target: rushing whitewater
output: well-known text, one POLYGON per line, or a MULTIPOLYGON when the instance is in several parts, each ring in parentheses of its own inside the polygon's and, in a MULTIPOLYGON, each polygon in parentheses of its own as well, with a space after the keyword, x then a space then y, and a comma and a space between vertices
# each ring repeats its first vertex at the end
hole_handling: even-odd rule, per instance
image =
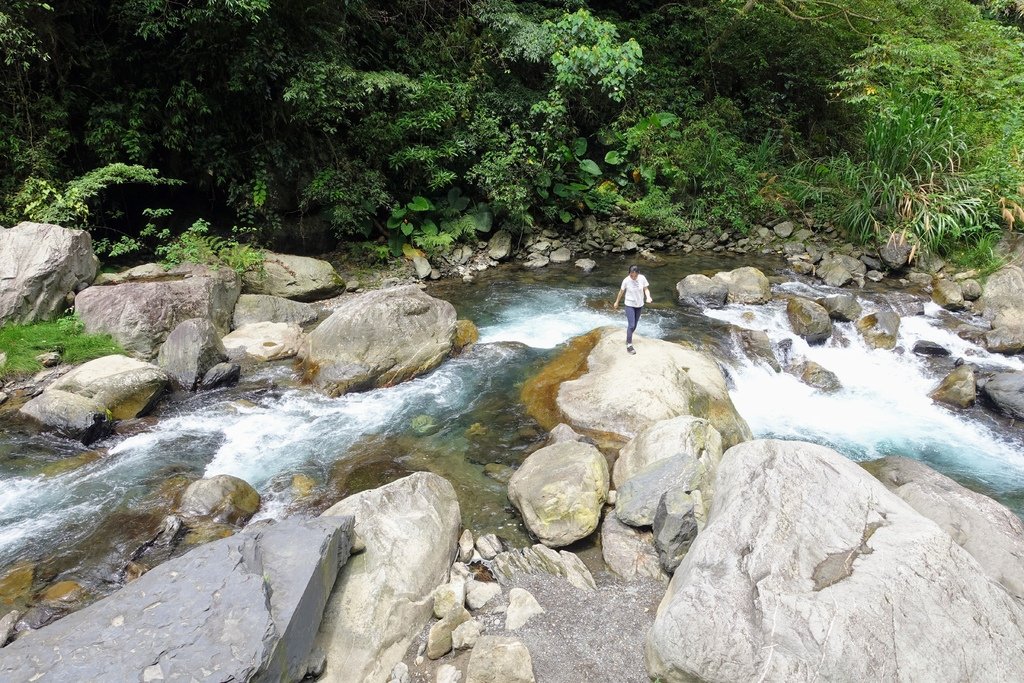
MULTIPOLYGON (((298 474, 315 483, 325 505, 347 492, 384 483, 405 471, 431 470, 451 480, 459 495, 465 522, 476 533, 496 532, 520 544, 528 540, 518 518, 510 511, 500 470, 516 467, 546 436, 521 406, 521 384, 572 338, 604 325, 624 326, 624 315, 610 307, 627 262, 614 258, 584 276, 570 266, 551 266, 540 272, 494 269, 471 285, 450 282, 433 285, 432 295, 454 302, 460 317, 476 322, 481 341, 427 375, 394 387, 329 398, 299 384, 289 363, 267 365, 244 377, 240 387, 197 394, 165 403, 150 430, 105 442, 108 449, 74 469, 55 473, 46 467, 81 452, 74 444, 50 436, 19 432, 0 436, 0 452, 24 454, 0 463, 0 571, 21 559, 76 556, 58 569, 73 569, 109 534, 126 533, 110 515, 152 515, 153 495, 168 478, 232 474, 250 482, 264 497, 259 518, 315 513, 318 505, 301 504, 290 482, 298 474), (359 475, 339 484, 338 468, 348 465, 359 475)), ((717 357, 728 372, 733 402, 757 436, 807 440, 832 446, 856 461, 897 454, 920 459, 973 487, 985 490, 1021 513, 1024 467, 1021 430, 979 408, 961 411, 933 403, 927 396, 944 374, 942 362, 918 357, 909 351, 918 339, 938 342, 956 356, 984 367, 1021 370, 1020 358, 995 356, 951 333, 948 313, 929 304, 924 315, 903 315, 897 352, 867 349, 852 324, 839 324, 828 344, 810 347, 791 332, 782 299, 763 306, 733 306, 701 313, 676 306, 675 284, 689 273, 731 269, 743 264, 723 257, 710 261, 678 256, 645 270, 656 302, 644 310, 637 335, 696 343, 717 357), (766 332, 778 351, 789 340, 788 360, 811 359, 837 375, 843 389, 829 395, 745 358, 728 334, 732 325, 766 332)), ((796 282, 775 285, 776 293, 819 297, 840 291, 796 282)), ((890 294, 842 290, 857 297, 868 313, 885 304, 890 294)), ((125 556, 109 552, 94 562, 124 563, 125 556)))

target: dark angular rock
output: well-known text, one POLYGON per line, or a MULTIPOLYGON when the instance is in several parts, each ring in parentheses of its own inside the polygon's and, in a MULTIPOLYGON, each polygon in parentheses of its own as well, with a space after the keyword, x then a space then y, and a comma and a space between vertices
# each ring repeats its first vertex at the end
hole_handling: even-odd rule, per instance
POLYGON ((310 667, 309 657, 325 605, 340 566, 349 558, 353 521, 352 516, 286 521, 247 529, 235 536, 209 543, 149 571, 114 594, 43 629, 27 633, 6 648, 0 664, 0 680, 109 681, 299 681, 310 667))

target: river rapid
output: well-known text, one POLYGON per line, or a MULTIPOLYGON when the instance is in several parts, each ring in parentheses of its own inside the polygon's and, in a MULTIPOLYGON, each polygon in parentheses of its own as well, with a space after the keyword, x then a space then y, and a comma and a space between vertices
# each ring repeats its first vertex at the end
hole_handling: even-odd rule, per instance
MULTIPOLYGON (((480 329, 480 342, 427 375, 397 386, 329 399, 302 385, 290 361, 249 368, 238 387, 169 398, 152 417, 86 451, 77 443, 40 433, 9 417, 0 427, 0 577, 14 566, 33 566, 36 587, 65 579, 77 580, 95 596, 111 591, 123 580, 123 568, 140 545, 152 539, 185 483, 198 477, 226 473, 243 478, 258 489, 264 501, 256 519, 315 514, 346 495, 391 481, 411 471, 430 470, 450 479, 459 495, 465 525, 476 534, 494 532, 516 546, 530 541, 504 492, 508 474, 547 436, 525 410, 519 395, 524 382, 574 337, 602 325, 624 325, 624 315, 610 306, 630 261, 618 256, 601 258, 589 275, 568 264, 529 271, 513 264, 484 271, 472 284, 450 281, 429 284, 428 293, 449 301, 480 329)), ((757 437, 805 440, 831 446, 857 462, 895 454, 915 458, 1024 514, 1024 429, 979 407, 959 411, 930 401, 927 394, 961 357, 985 369, 1023 370, 1021 358, 992 355, 951 332, 967 316, 951 314, 927 302, 924 314, 903 316, 896 351, 869 350, 851 323, 839 324, 829 343, 811 348, 789 329, 783 299, 763 306, 734 306, 701 312, 677 307, 675 284, 687 275, 755 265, 773 280, 773 293, 817 297, 842 292, 856 295, 867 314, 884 306, 908 312, 928 297, 890 282, 862 289, 837 290, 787 272, 779 258, 714 255, 670 255, 653 264, 641 264, 655 297, 640 321, 638 335, 696 344, 717 358, 726 372, 733 401, 757 437), (781 360, 811 359, 837 374, 843 389, 828 395, 745 357, 731 332, 735 326, 766 331, 781 360), (934 341, 952 352, 949 358, 920 357, 910 352, 917 340, 934 341)))

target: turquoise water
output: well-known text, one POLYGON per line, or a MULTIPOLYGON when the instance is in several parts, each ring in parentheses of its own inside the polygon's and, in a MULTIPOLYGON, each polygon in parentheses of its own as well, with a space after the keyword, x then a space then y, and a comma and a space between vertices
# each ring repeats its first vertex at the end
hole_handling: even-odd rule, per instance
MULTIPOLYGON (((53 472, 53 464, 83 452, 76 444, 9 425, 0 439, 0 571, 21 560, 39 563, 39 580, 71 575, 103 592, 116 583, 117 573, 136 547, 151 537, 174 500, 167 483, 220 473, 236 475, 256 486, 265 500, 258 518, 316 513, 349 493, 379 485, 415 470, 431 470, 451 480, 459 495, 465 524, 477 533, 494 532, 519 545, 529 539, 507 500, 503 477, 544 441, 546 434, 525 412, 519 397, 522 383, 572 338, 602 325, 622 325, 624 316, 610 307, 629 262, 614 256, 600 261, 593 274, 584 274, 567 264, 530 272, 512 265, 484 272, 474 283, 448 282, 430 285, 429 293, 448 300, 480 329, 480 342, 428 375, 395 387, 330 399, 300 386, 289 362, 266 366, 243 378, 241 386, 165 402, 150 430, 102 443, 104 449, 69 471, 53 472), (301 477, 309 491, 292 484, 301 477)), ((926 395, 953 362, 866 349, 852 327, 840 328, 834 343, 810 348, 790 333, 782 304, 701 312, 676 307, 675 283, 687 274, 729 269, 752 262, 773 276, 782 270, 780 261, 706 257, 672 257, 645 269, 656 302, 643 314, 638 335, 699 343, 718 358, 728 374, 733 401, 758 436, 808 440, 832 446, 857 461, 895 454, 921 459, 971 487, 990 493, 1020 514, 1024 508, 1024 460, 1021 430, 979 409, 956 411, 933 404, 926 395), (837 374, 844 389, 829 396, 744 359, 729 334, 733 325, 764 330, 775 344, 790 340, 793 355, 813 359, 837 374)), ((979 364, 1021 370, 1020 360, 992 356, 949 333, 949 315, 930 306, 926 315, 904 319, 899 343, 908 350, 916 339, 930 339, 979 364)), ((783 275, 775 290, 817 295, 831 293, 825 288, 790 282, 783 275)), ((855 292, 868 310, 901 293, 855 292)))

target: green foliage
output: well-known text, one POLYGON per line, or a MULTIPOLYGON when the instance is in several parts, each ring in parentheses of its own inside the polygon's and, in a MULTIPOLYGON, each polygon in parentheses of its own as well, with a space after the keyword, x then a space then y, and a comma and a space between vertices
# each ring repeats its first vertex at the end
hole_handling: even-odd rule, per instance
POLYGON ((233 239, 209 234, 210 223, 201 219, 193 223, 189 228, 176 238, 157 247, 156 252, 168 266, 175 266, 185 262, 217 267, 225 266, 240 274, 248 271, 261 270, 264 259, 264 255, 262 251, 240 243, 233 239))
POLYGON ((434 201, 418 195, 405 205, 394 209, 387 223, 389 231, 389 245, 394 256, 400 255, 407 241, 429 253, 438 253, 449 248, 461 239, 473 237, 478 233, 486 233, 491 229, 493 217, 489 206, 483 203, 471 206, 471 200, 463 195, 459 188, 452 188, 445 196, 434 201))
POLYGON ((949 255, 949 260, 959 268, 965 270, 975 270, 979 277, 984 277, 998 270, 1007 263, 1007 259, 998 253, 997 246, 1001 235, 995 232, 987 232, 979 237, 976 241, 955 249, 949 255))
POLYGON ((21 190, 13 199, 13 211, 26 220, 57 224, 71 228, 90 228, 90 207, 109 186, 134 183, 154 186, 180 184, 180 181, 161 177, 158 171, 140 166, 115 163, 95 169, 67 183, 60 189, 44 179, 34 177, 27 179, 21 190))
POLYGON ((679 225, 671 218, 678 210, 666 210, 665 202, 679 203, 694 225, 745 230, 751 221, 760 215, 778 209, 769 189, 774 170, 778 163, 779 147, 777 139, 769 133, 756 145, 748 145, 728 129, 727 117, 735 112, 730 102, 718 100, 694 120, 687 122, 668 112, 655 113, 639 121, 619 136, 624 148, 623 156, 633 165, 630 177, 637 183, 643 182, 654 195, 650 202, 640 204, 637 210, 659 212, 670 225, 679 225))
POLYGON ((0 369, 0 378, 31 374, 43 368, 35 357, 41 354, 51 352, 59 353, 63 363, 79 363, 112 354, 123 354, 124 350, 108 335, 85 335, 82 323, 77 317, 69 316, 54 321, 23 325, 5 325, 0 328, 0 352, 7 353, 7 361, 0 369))

